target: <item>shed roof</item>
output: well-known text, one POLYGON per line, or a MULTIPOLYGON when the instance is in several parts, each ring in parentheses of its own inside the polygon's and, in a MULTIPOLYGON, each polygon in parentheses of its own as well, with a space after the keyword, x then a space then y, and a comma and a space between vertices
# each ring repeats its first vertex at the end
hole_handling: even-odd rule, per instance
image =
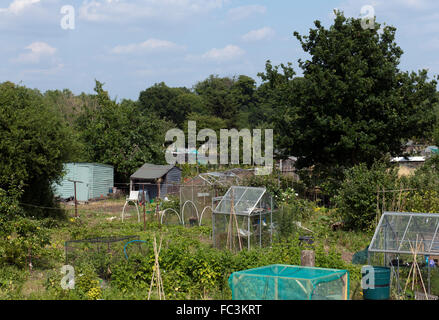
MULTIPOLYGON (((176 166, 172 165, 160 165, 150 164, 146 163, 132 175, 131 174, 131 179, 143 179, 148 180, 157 179, 162 177, 168 173, 168 172, 176 166)), ((180 168, 176 167, 177 169, 181 170, 180 168)))
POLYGON ((89 165, 105 167, 114 168, 112 165, 105 164, 94 162, 67 162, 69 163, 64 163, 64 165, 89 165))

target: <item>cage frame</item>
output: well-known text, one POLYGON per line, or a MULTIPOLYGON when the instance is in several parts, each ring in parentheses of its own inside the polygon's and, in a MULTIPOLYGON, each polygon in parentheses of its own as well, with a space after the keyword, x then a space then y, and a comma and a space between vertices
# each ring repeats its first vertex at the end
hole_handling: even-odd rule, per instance
POLYGON ((273 279, 274 281, 274 299, 279 301, 279 289, 278 280, 281 279, 298 282, 302 281, 310 283, 312 288, 307 296, 308 300, 313 300, 312 298, 315 292, 317 286, 313 282, 317 284, 330 282, 341 279, 343 282, 343 289, 341 293, 341 300, 349 300, 350 290, 350 272, 345 269, 322 268, 316 267, 301 266, 281 264, 273 264, 271 265, 263 266, 245 270, 233 272, 229 277, 229 285, 232 291, 232 299, 236 301, 234 292, 235 286, 234 280, 237 278, 239 281, 243 277, 273 279), (291 269, 298 271, 307 270, 319 271, 327 274, 323 274, 319 276, 306 277, 294 277, 281 275, 284 270, 291 269), (277 275, 269 274, 258 274, 257 271, 272 270, 275 268, 282 268, 282 271, 277 271, 277 275))

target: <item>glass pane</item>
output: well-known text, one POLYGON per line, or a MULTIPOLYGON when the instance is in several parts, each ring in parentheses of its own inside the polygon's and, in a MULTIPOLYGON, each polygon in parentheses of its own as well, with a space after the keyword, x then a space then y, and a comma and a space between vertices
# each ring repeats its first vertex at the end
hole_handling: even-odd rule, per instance
POLYGON ((242 187, 232 186, 227 192, 223 198, 215 209, 215 212, 220 213, 230 214, 231 208, 231 201, 233 197, 234 210, 236 214, 241 215, 250 215, 260 199, 264 194, 266 192, 265 188, 258 188, 242 187))
POLYGON ((382 217, 378 228, 375 232, 374 238, 370 246, 370 250, 387 252, 385 251, 408 253, 416 250, 419 254, 426 253, 439 253, 439 238, 437 233, 439 220, 439 215, 435 214, 405 213, 384 213, 382 217))

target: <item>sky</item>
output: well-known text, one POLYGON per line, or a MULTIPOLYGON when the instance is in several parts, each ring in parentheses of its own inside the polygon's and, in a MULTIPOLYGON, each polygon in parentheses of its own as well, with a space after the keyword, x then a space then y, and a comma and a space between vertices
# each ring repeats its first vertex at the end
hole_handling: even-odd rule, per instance
POLYGON ((377 22, 397 27, 396 42, 404 51, 399 69, 406 71, 428 70, 431 77, 439 74, 439 1, 435 0, 310 0, 306 1, 286 0, 0 0, 0 82, 10 81, 43 91, 68 88, 75 93, 92 93, 96 79, 103 83, 113 99, 137 99, 140 92, 156 83, 163 82, 172 87, 191 87, 211 75, 230 76, 247 75, 260 82, 257 74, 264 71, 266 61, 271 60, 274 65, 292 62, 296 72, 300 73, 297 60, 306 56, 293 34, 294 30, 305 36, 316 20, 320 20, 327 28, 332 24, 334 8, 343 11, 347 17, 363 17, 362 7, 367 5, 373 7, 377 22))

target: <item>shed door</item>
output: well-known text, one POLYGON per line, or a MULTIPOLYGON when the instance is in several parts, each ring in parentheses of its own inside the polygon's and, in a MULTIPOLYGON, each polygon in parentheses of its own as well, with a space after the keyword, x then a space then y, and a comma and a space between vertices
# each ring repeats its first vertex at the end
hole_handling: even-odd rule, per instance
POLYGON ((76 185, 77 191, 77 200, 80 201, 88 201, 89 199, 89 173, 90 168, 86 166, 78 166, 77 169, 77 174, 76 176, 78 181, 82 181, 82 183, 77 183, 77 187, 76 185))

